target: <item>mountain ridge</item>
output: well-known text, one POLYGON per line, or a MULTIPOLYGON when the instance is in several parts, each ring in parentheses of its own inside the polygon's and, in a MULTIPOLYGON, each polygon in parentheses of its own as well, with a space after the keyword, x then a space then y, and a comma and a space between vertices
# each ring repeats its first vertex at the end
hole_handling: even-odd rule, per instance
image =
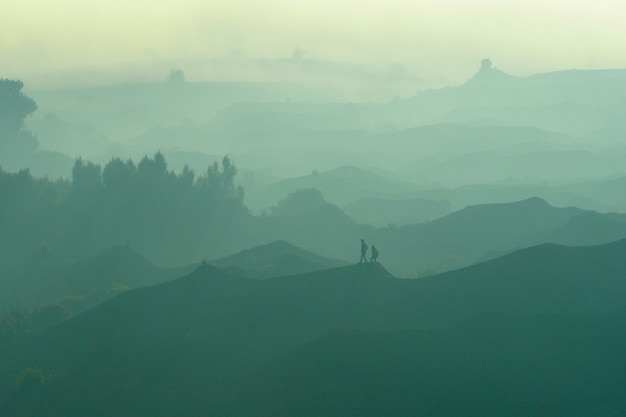
MULTIPOLYGON (((192 414, 195 406, 224 415, 241 415, 232 402, 249 405, 252 393, 241 392, 261 368, 273 360, 282 361, 289 352, 333 334, 344 335, 354 331, 374 333, 373 341, 393 331, 400 335, 415 332, 443 332, 457 328, 442 340, 462 340, 473 332, 462 323, 473 320, 492 338, 504 335, 499 317, 517 316, 514 321, 540 321, 546 316, 609 314, 626 308, 626 260, 622 255, 626 249, 626 239, 605 245, 575 248, 548 244, 538 246, 456 271, 417 280, 395 279, 378 263, 357 264, 333 269, 265 280, 234 277, 210 265, 202 265, 186 276, 161 284, 128 291, 77 317, 41 332, 29 334, 2 347, 0 359, 0 386, 6 388, 0 404, 15 415, 35 415, 35 411, 46 409, 49 416, 80 416, 93 406, 102 415, 137 413, 145 407, 154 416, 168 415, 176 409, 192 414), (10 394, 15 375, 34 362, 46 373, 58 375, 36 386, 35 390, 10 394), (137 399, 156 394, 160 399, 152 402, 137 399), (483 320, 485 312, 498 320, 483 320)), ((461 347, 452 342, 438 357, 459 358, 450 352, 461 347)), ((362 347, 367 351, 380 352, 366 340, 362 347)), ((411 335, 410 340, 420 346, 424 341, 411 335)), ((583 345, 579 354, 588 354, 583 345)), ((558 325, 564 331, 572 327, 558 325)))

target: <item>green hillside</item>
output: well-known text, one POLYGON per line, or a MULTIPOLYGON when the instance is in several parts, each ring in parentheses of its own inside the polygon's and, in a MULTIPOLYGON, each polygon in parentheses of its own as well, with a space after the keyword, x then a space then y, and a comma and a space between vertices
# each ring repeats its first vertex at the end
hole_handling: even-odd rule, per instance
POLYGON ((149 416, 213 414, 228 415, 295 415, 304 407, 313 415, 324 408, 330 416, 349 409, 360 415, 379 415, 390 406, 404 416, 413 405, 434 416, 458 412, 519 415, 564 415, 574 409, 589 411, 602 406, 609 408, 623 399, 624 376, 623 335, 626 281, 625 239, 609 245, 574 248, 545 244, 458 271, 419 280, 401 280, 390 276, 380 264, 364 264, 268 280, 239 279, 207 265, 184 277, 164 284, 129 291, 57 327, 26 335, 4 346, 0 361, 1 389, 0 406, 12 416, 134 415, 149 416))

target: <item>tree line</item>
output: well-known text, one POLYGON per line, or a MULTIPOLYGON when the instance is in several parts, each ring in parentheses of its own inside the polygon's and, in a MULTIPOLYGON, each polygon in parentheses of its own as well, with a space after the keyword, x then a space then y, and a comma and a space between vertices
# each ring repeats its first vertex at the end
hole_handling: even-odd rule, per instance
POLYGON ((206 171, 198 175, 187 166, 179 173, 168 170, 165 158, 160 152, 151 157, 145 157, 137 163, 114 158, 103 166, 79 158, 75 161, 71 181, 64 180, 52 181, 46 178, 34 178, 26 169, 13 174, 0 170, 0 259, 4 264, 16 261, 22 253, 40 257, 51 251, 60 256, 80 257, 122 243, 129 243, 154 256, 174 256, 175 252, 198 251, 219 244, 219 236, 228 232, 229 225, 251 215, 243 202, 243 189, 235 185, 236 167, 228 157, 207 167, 206 171))

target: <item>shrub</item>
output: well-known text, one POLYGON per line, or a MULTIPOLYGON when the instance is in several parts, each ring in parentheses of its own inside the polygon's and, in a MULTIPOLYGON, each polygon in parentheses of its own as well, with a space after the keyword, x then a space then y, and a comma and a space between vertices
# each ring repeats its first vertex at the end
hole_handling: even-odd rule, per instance
POLYGON ((68 317, 69 313, 68 309, 64 306, 58 302, 43 305, 34 310, 32 314, 31 323, 33 327, 42 327, 59 322, 63 320, 68 317))
POLYGON ((23 392, 27 391, 53 377, 54 375, 50 374, 46 374, 41 368, 37 367, 26 367, 21 370, 20 373, 15 380, 14 386, 15 390, 19 392, 23 392))
POLYGON ((5 313, 0 317, 0 343, 8 340, 31 327, 31 316, 29 311, 22 307, 18 307, 5 313))

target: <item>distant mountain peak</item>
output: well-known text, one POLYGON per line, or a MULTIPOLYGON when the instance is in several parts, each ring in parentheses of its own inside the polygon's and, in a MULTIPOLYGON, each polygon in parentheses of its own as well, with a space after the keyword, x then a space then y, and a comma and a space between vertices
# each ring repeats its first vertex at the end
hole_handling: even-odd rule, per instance
POLYGON ((542 198, 535 196, 519 201, 518 204, 523 205, 528 205, 542 207, 552 207, 547 201, 542 198))
POLYGON ((475 84, 479 83, 484 84, 489 84, 501 82, 506 82, 517 79, 515 77, 510 75, 494 67, 492 61, 486 58, 481 61, 481 64, 479 70, 475 75, 466 82, 466 84, 475 84))

